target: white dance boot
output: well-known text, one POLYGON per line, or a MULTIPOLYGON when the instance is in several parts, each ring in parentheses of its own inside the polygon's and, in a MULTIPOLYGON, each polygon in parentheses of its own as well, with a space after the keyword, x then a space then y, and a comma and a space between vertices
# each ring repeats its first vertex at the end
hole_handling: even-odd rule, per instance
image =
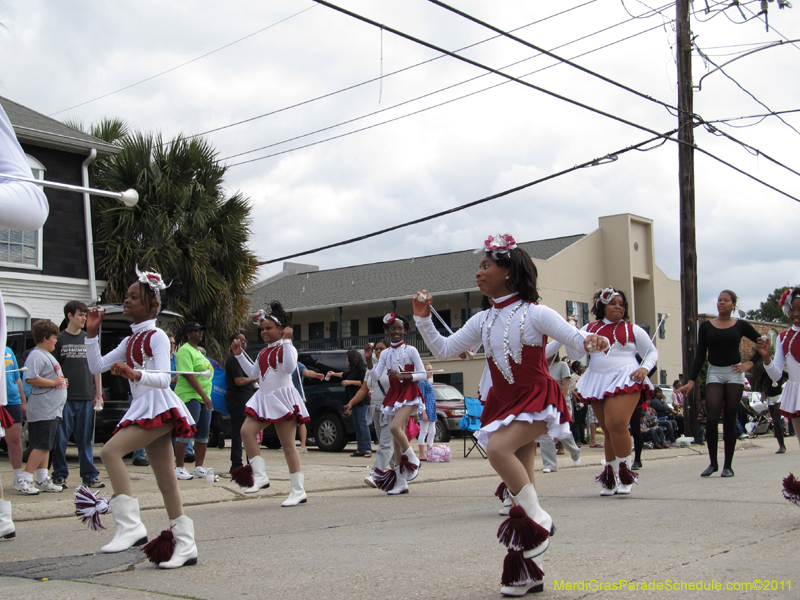
POLYGON ((508 516, 512 507, 513 507, 513 503, 510 497, 503 500, 503 506, 499 512, 499 516, 508 516))
POLYGON ((600 475, 595 478, 601 485, 600 496, 612 496, 618 493, 619 487, 619 480, 616 472, 617 460, 615 460, 605 465, 600 475))
POLYGON ((291 490, 288 498, 280 505, 283 507, 293 507, 307 502, 307 496, 304 487, 304 475, 300 472, 290 473, 291 490))
POLYGON ((112 541, 99 550, 103 553, 115 553, 124 551, 134 546, 138 546, 147 543, 147 531, 141 520, 138 499, 124 494, 120 494, 111 499, 108 504, 116 524, 116 530, 112 541))
POLYGON ((168 560, 164 560, 160 562, 156 562, 156 567, 164 569, 172 569, 196 564, 198 554, 195 542, 195 534, 192 520, 184 514, 176 519, 170 521, 170 530, 165 530, 161 535, 162 537, 170 532, 174 540, 174 547, 168 560))
POLYGON ((389 495, 393 495, 406 494, 409 490, 407 477, 403 471, 401 466, 394 468, 396 476, 393 487, 386 493, 389 495))
POLYGON ((250 459, 250 466, 252 470, 253 484, 243 491, 248 494, 256 493, 262 489, 270 487, 269 479, 266 473, 266 467, 264 459, 259 455, 250 459))
POLYGON ((403 472, 407 482, 413 481, 419 474, 420 461, 417 457, 412 447, 409 447, 403 454, 401 458, 401 463, 400 468, 403 472))
POLYGON ((530 560, 533 564, 528 563, 516 565, 510 564, 518 561, 519 556, 513 556, 511 551, 504 562, 503 585, 500 591, 502 596, 513 597, 520 597, 530 593, 538 593, 543 591, 543 579, 544 573, 542 569, 542 562, 543 556, 538 556, 530 560), (512 578, 506 579, 506 577, 511 571, 515 572, 516 581, 512 578))
POLYGON ((552 518, 548 513, 541 508, 536 491, 533 484, 528 484, 521 490, 517 496, 510 496, 515 505, 509 512, 509 518, 502 523, 498 531, 498 539, 511 551, 522 551, 524 559, 532 559, 544 553, 549 546, 549 538, 555 531, 552 518))
POLYGON ((638 481, 638 474, 631 470, 629 467, 631 456, 629 456, 622 458, 617 457, 616 461, 618 464, 618 479, 619 483, 617 493, 626 495, 631 493, 632 485, 638 481))
POLYGON ((0 498, 0 541, 9 541, 15 539, 15 527, 12 520, 11 505, 9 501, 0 498))

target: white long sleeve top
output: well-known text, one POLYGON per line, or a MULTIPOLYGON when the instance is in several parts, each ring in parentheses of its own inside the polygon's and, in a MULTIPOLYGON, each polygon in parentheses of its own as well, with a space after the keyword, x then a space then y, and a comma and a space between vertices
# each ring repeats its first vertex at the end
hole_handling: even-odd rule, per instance
POLYGON ((288 387, 294 388, 291 377, 297 366, 297 352, 290 339, 282 339, 270 344, 262 350, 255 362, 251 362, 244 352, 236 356, 237 360, 246 374, 251 378, 259 380, 259 388, 256 393, 267 394, 281 388, 288 387), (267 359, 263 355, 273 352, 277 352, 281 347, 283 351, 282 361, 269 361, 275 366, 269 366, 262 376, 259 358, 267 359))
POLYGON ((391 370, 391 369, 403 372, 406 365, 413 365, 414 369, 414 373, 412 376, 412 382, 418 382, 426 379, 425 368, 418 351, 415 347, 409 345, 403 342, 396 345, 392 345, 381 353, 378 363, 369 372, 375 380, 379 379, 385 370, 391 370))
MULTIPOLYGON (((149 341, 153 356, 145 360, 144 365, 145 370, 169 371, 171 367, 169 355, 170 351, 170 343, 167 334, 162 330, 156 327, 156 320, 154 319, 131 325, 131 331, 135 334, 145 330, 155 330, 149 341)), ((100 355, 99 337, 86 338, 85 342, 89 369, 94 374, 99 374, 108 370, 116 362, 126 362, 127 343, 131 336, 128 336, 113 350, 104 356, 100 355)), ((171 376, 169 373, 156 373, 141 371, 141 379, 137 382, 129 382, 132 395, 135 400, 145 395, 153 389, 169 389, 171 376)))
MULTIPOLYGON (((523 345, 542 346, 545 335, 564 344, 574 352, 583 352, 584 335, 572 326, 554 310, 548 307, 519 301, 505 306, 499 309, 494 306, 473 316, 463 327, 450 336, 444 338, 436 329, 430 317, 414 317, 417 327, 431 352, 439 359, 452 358, 472 347, 483 344, 487 360, 492 359, 500 371, 508 378, 511 372, 510 359, 518 363, 521 359, 523 345)), ((481 381, 480 397, 485 399, 492 383, 491 376, 485 371, 481 381)), ((512 297, 507 296, 494 301, 498 305, 512 297)))
MULTIPOLYGON (((641 367, 645 368, 648 372, 654 368, 658 360, 658 351, 656 347, 651 341, 647 332, 636 324, 632 325, 634 340, 626 340, 624 344, 619 341, 609 340, 610 346, 608 352, 598 352, 591 355, 589 368, 596 372, 609 372, 616 371, 625 366, 638 365, 635 356, 637 352, 644 359, 641 367)), ((578 353, 568 347, 567 352, 572 360, 580 360, 585 354, 584 350, 578 353)), ((580 330, 588 335, 587 328, 593 324, 589 323, 580 330)), ((614 323, 604 318, 603 323, 607 325, 614 323)), ((621 325, 628 326, 623 321, 621 325)))
MULTIPOLYGON (((775 355, 769 365, 764 365, 766 371, 772 380, 778 382, 781 378, 785 368, 789 376, 789 380, 800 383, 800 364, 792 355, 790 360, 785 354, 783 340, 779 339, 775 349, 775 355)), ((791 329, 785 334, 792 336, 790 343, 792 346, 796 341, 794 338, 800 334, 800 328, 793 325, 791 329)))

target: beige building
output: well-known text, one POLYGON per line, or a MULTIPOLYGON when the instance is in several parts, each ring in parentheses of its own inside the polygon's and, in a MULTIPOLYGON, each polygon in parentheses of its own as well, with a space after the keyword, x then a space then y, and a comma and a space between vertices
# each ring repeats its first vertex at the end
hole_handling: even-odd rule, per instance
MULTIPOLYGON (((256 285, 249 297, 254 311, 267 306, 271 300, 280 300, 292 315, 296 346, 299 350, 362 347, 368 342, 383 338, 382 316, 389 312, 412 317, 411 296, 423 287, 434 295, 433 305, 452 329, 456 330, 472 315, 480 310, 482 296, 474 283, 479 257, 470 250, 320 271, 318 267, 285 262, 283 272, 256 285)), ((610 285, 624 291, 629 299, 631 320, 654 334, 660 315, 670 314, 655 339, 660 355, 653 383, 670 383, 679 376, 681 368, 680 313, 680 282, 667 277, 655 263, 652 220, 629 214, 600 217, 598 229, 590 233, 518 244, 531 255, 538 270, 541 302, 565 316, 575 313, 581 326, 594 317, 589 314, 589 304, 596 289, 610 285)), ((467 395, 476 395, 484 364, 482 348, 472 361, 433 361, 411 320, 411 329, 406 341, 419 349, 424 361, 434 362, 434 369, 444 369, 445 374, 435 379, 456 385, 467 395)))

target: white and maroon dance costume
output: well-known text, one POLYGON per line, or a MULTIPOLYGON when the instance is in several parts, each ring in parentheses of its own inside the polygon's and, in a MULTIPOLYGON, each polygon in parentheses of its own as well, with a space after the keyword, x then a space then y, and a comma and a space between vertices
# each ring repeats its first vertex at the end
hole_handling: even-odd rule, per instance
MULTIPOLYGON (((481 381, 481 399, 485 401, 478 438, 480 444, 485 448, 491 436, 514 421, 547 423, 547 434, 541 437, 561 438, 568 434, 570 418, 561 387, 549 374, 544 352, 548 336, 554 337, 576 353, 583 351, 584 336, 550 308, 521 300, 517 293, 495 299, 492 308, 475 315, 450 337, 442 337, 435 328, 430 317, 415 317, 417 327, 431 352, 439 359, 451 358, 469 349, 483 345, 488 364, 481 381)), ((544 573, 541 568, 542 555, 549 545, 549 537, 554 531, 551 517, 541 508, 533 484, 528 484, 512 499, 515 504, 498 531, 498 538, 508 549, 502 576, 503 594, 516 595, 515 588, 540 590, 544 573)))
MULTIPOLYGON (((412 374, 412 380, 402 380, 390 377, 388 390, 382 404, 381 413, 393 416, 403 406, 425 406, 417 383, 426 379, 427 375, 418 351, 415 347, 407 345, 403 340, 392 344, 380 354, 379 361, 370 372, 373 381, 377 381, 385 371, 392 370, 412 374)), ((390 495, 403 494, 408 492, 408 483, 418 477, 420 462, 410 445, 403 453, 400 464, 387 471, 373 468, 372 477, 376 487, 390 495)), ((384 317, 384 324, 389 326, 397 317, 391 313, 384 317)))
MULTIPOLYGON (((800 418, 800 328, 793 326, 790 330, 782 332, 779 336, 774 358, 769 365, 765 365, 765 370, 773 381, 780 381, 785 367, 789 377, 784 384, 780 404, 780 411, 783 416, 790 419, 800 418)), ((791 474, 783 480, 783 493, 785 498, 800 507, 800 480, 791 474)), ((791 296, 789 302, 791 305, 791 296)))
POLYGON ((129 408, 115 429, 115 433, 121 428, 134 424, 146 429, 162 426, 168 424, 172 424, 172 437, 185 438, 192 437, 196 431, 195 423, 182 400, 170 388, 170 343, 167 334, 156 326, 156 321, 154 319, 130 325, 133 333, 122 341, 119 346, 104 356, 100 355, 99 337, 87 338, 85 342, 89 368, 92 373, 97 374, 108 371, 115 362, 124 362, 131 368, 141 372, 141 380, 129 383, 133 399, 129 408), (148 371, 166 371, 160 373, 148 371))
MULTIPOLYGON (((646 376, 642 384, 630 378, 634 371, 644 367, 648 372, 657 364, 658 352, 646 331, 637 325, 622 321, 614 323, 605 318, 586 325, 582 331, 604 337, 609 343, 608 351, 592 354, 587 369, 576 385, 576 392, 581 401, 589 404, 602 402, 608 397, 626 394, 639 394, 638 404, 642 405, 654 396, 654 387, 646 376), (637 351, 643 359, 641 366, 636 358, 637 351)), ((603 488, 601 495, 628 494, 633 483, 637 481, 638 475, 629 468, 630 461, 629 457, 615 457, 614 464, 608 463, 597 480, 603 488)), ((578 360, 583 356, 568 352, 572 360, 578 360)))
POLYGON ((290 340, 282 339, 269 345, 260 351, 255 362, 251 363, 243 353, 236 356, 244 372, 250 377, 258 380, 259 388, 246 405, 245 414, 259 421, 269 423, 296 420, 298 424, 310 422, 309 414, 302 398, 293 384, 291 377, 297 366, 297 352, 290 340))

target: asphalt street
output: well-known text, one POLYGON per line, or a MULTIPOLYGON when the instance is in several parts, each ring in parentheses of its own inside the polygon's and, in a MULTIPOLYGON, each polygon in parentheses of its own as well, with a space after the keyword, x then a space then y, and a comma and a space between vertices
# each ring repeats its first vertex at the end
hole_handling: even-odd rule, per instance
MULTIPOLYGON (((280 451, 263 451, 273 486, 256 496, 245 496, 227 479, 213 484, 198 480, 180 482, 187 513, 195 522, 199 565, 166 572, 152 567, 136 549, 116 555, 95 554, 113 535, 113 518, 104 515, 105 532, 90 532, 72 515, 71 492, 24 497, 10 490, 11 473, 5 460, 0 463, 7 497, 13 502, 17 539, 0 545, 0 588, 4 599, 120 599, 191 598, 206 599, 297 598, 330 599, 393 598, 498 599, 504 549, 496 540, 500 504, 493 494, 499 480, 487 462, 474 454, 461 458, 461 440, 453 440, 454 461, 444 464, 424 464, 408 495, 391 497, 363 485, 368 460, 314 451, 302 456, 309 502, 293 509, 279 507, 289 490, 288 475, 280 451)), ((800 509, 781 498, 781 479, 792 470, 800 475, 800 450, 795 440, 787 440, 788 453, 776 457, 773 438, 740 441, 734 464, 735 478, 698 477, 708 463, 704 447, 645 451, 643 468, 632 495, 601 498, 595 478, 603 451, 584 447, 583 466, 574 467, 568 457, 561 457, 557 473, 537 474, 537 488, 558 529, 545 556, 545 592, 528 598, 799 598, 798 558, 800 554, 800 509), (687 592, 687 586, 702 583, 723 589, 687 592), (752 591, 766 583, 777 590, 752 591)), ((152 537, 168 524, 151 472, 146 468, 131 468, 134 488, 143 505, 142 518, 152 537)), ((207 462, 219 472, 227 470, 227 450, 211 450, 207 462)))

